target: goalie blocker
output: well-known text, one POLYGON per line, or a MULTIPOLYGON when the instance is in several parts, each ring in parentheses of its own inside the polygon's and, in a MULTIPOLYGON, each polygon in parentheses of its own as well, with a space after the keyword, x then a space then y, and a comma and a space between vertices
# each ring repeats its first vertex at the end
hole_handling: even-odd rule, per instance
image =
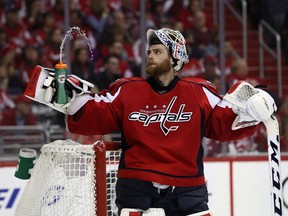
POLYGON ((62 113, 67 114, 73 115, 88 101, 91 90, 94 86, 94 85, 74 75, 68 75, 65 84, 66 93, 69 101, 65 104, 59 104, 56 102, 57 92, 55 74, 55 70, 50 68, 45 68, 41 66, 37 65, 33 70, 31 77, 25 90, 24 94, 31 99, 46 105, 62 113), (71 105, 73 101, 73 107, 71 105))

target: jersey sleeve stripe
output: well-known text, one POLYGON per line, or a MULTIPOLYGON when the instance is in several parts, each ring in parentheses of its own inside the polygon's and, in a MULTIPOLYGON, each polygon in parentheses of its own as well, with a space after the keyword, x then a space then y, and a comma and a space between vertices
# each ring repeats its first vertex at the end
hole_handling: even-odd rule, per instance
POLYGON ((202 87, 203 90, 206 95, 209 102, 212 108, 213 108, 222 100, 206 88, 204 87, 202 87))
POLYGON ((97 95, 97 93, 94 97, 94 100, 97 102, 104 101, 106 103, 112 103, 119 94, 121 90, 121 87, 119 87, 117 91, 116 91, 114 95, 112 95, 108 92, 104 95, 97 95))

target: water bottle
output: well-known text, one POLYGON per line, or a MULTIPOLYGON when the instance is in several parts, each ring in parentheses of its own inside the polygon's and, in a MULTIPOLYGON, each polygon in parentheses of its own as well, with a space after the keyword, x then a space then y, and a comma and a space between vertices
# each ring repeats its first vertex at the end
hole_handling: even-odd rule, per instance
POLYGON ((37 156, 36 150, 27 148, 24 148, 20 149, 18 162, 14 176, 20 179, 26 180, 24 179, 29 179, 31 175, 30 172, 34 165, 34 161, 36 158, 36 154, 37 156))
POLYGON ((67 77, 68 71, 68 66, 60 61, 59 63, 55 65, 55 69, 56 87, 57 90, 56 95, 56 103, 59 104, 66 104, 68 101, 68 99, 65 87, 65 82, 67 77))

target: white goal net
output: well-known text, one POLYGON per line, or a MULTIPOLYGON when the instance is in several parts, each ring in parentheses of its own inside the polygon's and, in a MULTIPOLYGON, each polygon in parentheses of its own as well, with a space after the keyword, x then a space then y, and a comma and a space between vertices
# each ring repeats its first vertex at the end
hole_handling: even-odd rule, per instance
POLYGON ((116 215, 117 209, 115 205, 115 188, 118 164, 120 155, 119 143, 117 147, 114 146, 112 151, 106 149, 105 142, 99 142, 93 145, 82 145, 71 140, 61 140, 45 145, 41 148, 41 153, 32 171, 31 176, 16 209, 15 216, 77 216, 81 215, 86 216, 93 216, 116 215))

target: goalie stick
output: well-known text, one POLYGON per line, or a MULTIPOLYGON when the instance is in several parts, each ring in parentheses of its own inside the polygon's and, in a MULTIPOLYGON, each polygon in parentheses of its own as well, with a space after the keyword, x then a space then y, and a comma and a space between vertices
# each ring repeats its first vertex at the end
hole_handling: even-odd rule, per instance
MULTIPOLYGON (((280 143, 279 126, 278 121, 275 115, 272 115, 269 119, 263 122, 266 128, 268 149, 269 170, 270 176, 270 190, 272 209, 272 216, 283 216, 283 195, 280 166, 281 162, 280 151, 280 143)), ((235 130, 249 126, 254 125, 247 123, 241 124, 241 114, 245 116, 245 105, 246 101, 253 95, 258 93, 258 90, 251 85, 245 82, 239 82, 230 89, 223 99, 229 102, 237 108, 240 113, 236 119, 237 120, 233 124, 232 129, 235 130)), ((244 122, 245 118, 244 116, 244 122)))

